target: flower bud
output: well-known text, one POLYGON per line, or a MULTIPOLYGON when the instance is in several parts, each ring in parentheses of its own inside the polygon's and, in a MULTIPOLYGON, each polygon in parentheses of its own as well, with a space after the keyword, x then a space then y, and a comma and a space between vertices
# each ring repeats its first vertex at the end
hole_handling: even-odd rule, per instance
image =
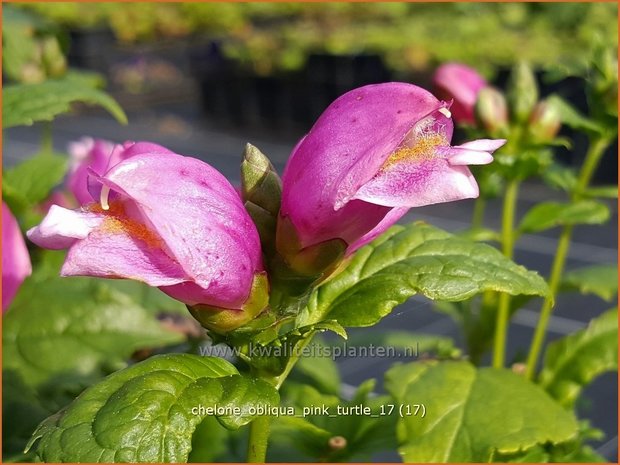
POLYGON ((450 110, 455 120, 460 123, 467 123, 472 124, 475 122, 474 113, 474 107, 479 93, 487 84, 484 78, 478 74, 475 70, 467 66, 457 63, 447 63, 440 66, 436 71, 433 77, 433 82, 436 94, 440 98, 447 101, 453 100, 450 110))
POLYGON ((67 64, 66 59, 61 49, 57 38, 53 36, 47 36, 40 41, 42 63, 46 71, 47 76, 52 77, 57 77, 62 75, 66 72, 67 64))
POLYGON ((179 155, 157 145, 148 143, 127 143, 120 146, 127 158, 101 174, 89 168, 88 189, 94 201, 77 210, 70 210, 53 205, 42 223, 28 232, 28 238, 42 247, 54 249, 68 248, 68 254, 61 270, 63 276, 89 276, 140 280, 159 289, 190 307, 190 311, 205 327, 219 333, 225 333, 250 321, 268 305, 268 282, 264 270, 258 233, 233 186, 216 170, 200 160, 179 155))
POLYGON ((278 220, 276 244, 278 253, 293 271, 306 275, 315 275, 324 270, 331 270, 344 258, 382 233, 406 213, 409 208, 479 196, 478 187, 468 168, 467 164, 486 164, 492 161, 491 153, 504 144, 503 140, 479 140, 454 147, 450 145, 453 125, 448 105, 420 87, 403 83, 388 83, 362 87, 349 92, 332 103, 319 118, 309 133, 295 146, 283 174, 282 204, 278 220))
POLYGON ((521 62, 513 67, 508 85, 507 98, 513 116, 517 122, 526 122, 538 100, 538 88, 534 74, 530 66, 526 62, 521 62))
POLYGON ((492 136, 502 135, 508 127, 508 111, 505 96, 499 91, 492 87, 486 87, 479 92, 475 108, 476 118, 479 126, 492 136))
POLYGON ((249 201, 259 206, 275 216, 278 212, 280 208, 282 188, 282 183, 275 169, 267 157, 257 148, 250 144, 246 144, 243 160, 241 166, 242 197, 244 201, 249 201))
POLYGON ((277 214, 280 208, 282 188, 282 183, 275 169, 267 157, 257 148, 248 143, 245 148, 243 161, 241 165, 241 171, 242 197, 247 210, 258 229, 264 251, 268 255, 272 254, 274 247, 277 214))
POLYGON ((557 107, 547 100, 544 100, 537 103, 532 112, 529 119, 528 131, 533 142, 538 143, 546 143, 550 142, 555 138, 559 131, 561 126, 561 116, 557 107))
MULTIPOLYGON (((604 115, 617 119, 618 113, 618 69, 617 50, 608 47, 598 46, 594 51, 590 78, 587 83, 588 87, 588 95, 593 114, 597 116, 604 115)), ((610 125, 615 126, 616 122, 612 120, 610 125)))
POLYGON ((18 224, 15 218, 6 204, 3 201, 2 206, 2 311, 5 312, 12 301, 25 278, 31 274, 32 270, 29 254, 25 242, 18 224))

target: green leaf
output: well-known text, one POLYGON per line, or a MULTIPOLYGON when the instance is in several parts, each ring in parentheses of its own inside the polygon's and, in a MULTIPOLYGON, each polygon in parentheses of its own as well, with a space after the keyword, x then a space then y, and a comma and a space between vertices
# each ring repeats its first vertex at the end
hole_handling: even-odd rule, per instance
POLYGON ((529 271, 507 259, 496 249, 486 244, 472 242, 418 221, 407 227, 395 226, 367 246, 359 250, 345 270, 316 289, 310 297, 307 307, 299 313, 297 325, 306 325, 329 318, 334 319, 344 326, 368 326, 377 322, 395 307, 418 292, 433 300, 458 301, 468 299, 478 293, 488 290, 512 294, 545 295, 548 291, 546 283, 537 273, 529 271))
POLYGON ((558 109, 562 123, 578 131, 587 132, 597 134, 603 132, 603 130, 599 124, 583 115, 576 109, 562 98, 557 95, 550 95, 547 99, 550 105, 554 105, 558 109))
POLYGON ((318 335, 313 338, 311 344, 318 349, 314 350, 311 356, 302 356, 295 365, 293 370, 286 381, 293 381, 302 382, 315 387, 321 392, 334 395, 339 395, 341 387, 341 381, 337 366, 334 360, 328 356, 320 356, 318 350, 325 350, 330 346, 321 339, 318 335))
POLYGON ((83 103, 101 106, 111 113, 120 123, 127 124, 127 118, 123 110, 114 99, 105 93, 93 87, 91 82, 83 79, 62 78, 35 84, 20 84, 5 86, 3 92, 3 127, 6 128, 23 125, 30 125, 39 121, 50 121, 60 114, 70 111, 72 103, 83 103))
POLYGON ((30 448, 38 440, 36 450, 39 457, 47 462, 185 462, 191 449, 191 441, 194 430, 207 414, 198 411, 199 406, 224 408, 222 415, 215 415, 224 426, 235 429, 250 422, 256 416, 250 407, 278 405, 278 392, 265 381, 240 376, 234 366, 222 359, 182 354, 168 354, 154 357, 113 374, 101 382, 89 388, 65 409, 44 421, 35 432, 30 443, 30 448), (240 409, 238 415, 231 411, 234 406, 240 409))
POLYGON ((124 295, 108 288, 105 283, 84 278, 52 278, 36 274, 24 282, 3 321, 3 365, 5 369, 12 369, 21 375, 26 383, 32 386, 60 389, 63 382, 68 381, 73 385, 75 378, 101 376, 110 370, 123 367, 127 358, 137 349, 162 346, 181 342, 185 339, 181 334, 166 330, 149 312, 124 295))
POLYGON ((247 362, 252 366, 255 371, 264 375, 277 377, 287 372, 297 360, 299 356, 304 356, 312 351, 312 347, 306 347, 311 341, 313 336, 320 332, 333 331, 346 339, 346 333, 343 328, 339 324, 332 320, 326 320, 326 321, 292 330, 279 337, 268 344, 253 343, 249 344, 249 349, 247 355, 248 359, 247 362))
POLYGON ((487 228, 471 228, 459 232, 456 234, 460 237, 477 242, 500 242, 500 235, 497 231, 487 228))
POLYGON ((618 265, 604 264, 574 270, 565 274, 561 286, 562 290, 576 290, 583 294, 594 294, 606 301, 612 301, 618 293, 618 265))
POLYGON ((448 337, 405 331, 391 330, 393 331, 365 331, 364 333, 350 336, 347 342, 347 347, 364 346, 369 347, 371 344, 378 347, 392 348, 402 355, 409 353, 416 357, 425 354, 431 353, 439 357, 456 357, 460 356, 461 352, 454 344, 454 340, 448 337))
POLYGON ((241 439, 246 439, 247 433, 244 429, 233 431, 227 429, 214 417, 205 417, 203 421, 196 427, 192 439, 192 446, 191 451, 188 457, 188 463, 241 462, 245 461, 245 456, 247 449, 247 440, 244 444, 240 444, 241 439))
POLYGON ((570 192, 574 189, 577 183, 577 177, 574 168, 565 166, 557 163, 554 163, 542 172, 542 178, 545 183, 554 188, 564 190, 562 191, 570 192))
POLYGON ((588 200, 584 200, 571 203, 546 202, 540 203, 533 207, 525 214, 519 226, 519 231, 523 233, 538 232, 559 226, 582 224, 603 224, 608 220, 610 215, 609 208, 604 204, 596 201, 588 200))
POLYGON ((405 462, 491 462, 496 454, 510 454, 529 449, 540 444, 565 442, 577 436, 578 426, 572 413, 565 410, 537 386, 508 370, 489 368, 478 369, 466 362, 445 362, 427 361, 394 366, 386 375, 386 388, 398 402, 407 405, 424 405, 425 417, 415 415, 400 417, 398 427, 399 451, 405 462))
POLYGON ((13 167, 6 170, 3 174, 2 190, 4 199, 11 206, 14 211, 18 211, 26 207, 37 205, 46 199, 53 188, 61 182, 67 172, 67 157, 62 155, 43 153, 35 156, 13 167))
POLYGON ((618 312, 615 308, 592 320, 587 328, 548 344, 544 358, 543 367, 540 374, 540 384, 555 398, 563 405, 572 406, 583 388, 600 374, 610 371, 618 371, 618 312))
POLYGON ((3 458, 5 462, 18 460, 32 462, 34 458, 32 454, 24 455, 23 451, 32 433, 40 422, 53 412, 43 405, 36 391, 24 383, 19 374, 12 370, 4 369, 2 375, 2 390, 3 424, 2 434, 3 450, 3 458))

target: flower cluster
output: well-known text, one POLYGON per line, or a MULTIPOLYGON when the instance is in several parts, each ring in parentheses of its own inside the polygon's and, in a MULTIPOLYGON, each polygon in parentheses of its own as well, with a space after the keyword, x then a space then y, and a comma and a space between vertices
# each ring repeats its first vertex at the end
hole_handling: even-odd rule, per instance
MULTIPOLYGON (((183 302, 205 327, 223 334, 252 320, 269 305, 269 264, 258 231, 237 190, 214 168, 195 158, 180 155, 158 145, 144 142, 127 142, 121 145, 87 139, 73 145, 74 165, 68 184, 81 207, 73 210, 54 204, 41 223, 27 232, 29 239, 41 247, 69 250, 61 272, 63 276, 79 275, 140 280, 183 302)), ((456 146, 450 146, 453 128, 450 105, 417 86, 401 83, 388 83, 357 88, 333 102, 292 152, 282 178, 281 206, 277 215, 274 252, 292 273, 319 278, 331 272, 343 259, 387 229, 413 207, 476 197, 479 189, 466 165, 491 163, 493 151, 503 145, 504 140, 480 140, 456 146)))

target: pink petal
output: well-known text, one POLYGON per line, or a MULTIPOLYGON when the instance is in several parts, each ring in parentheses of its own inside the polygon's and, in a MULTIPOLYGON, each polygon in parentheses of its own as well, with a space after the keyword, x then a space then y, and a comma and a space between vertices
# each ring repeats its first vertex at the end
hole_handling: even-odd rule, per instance
POLYGON ((87 178, 89 167, 102 174, 107 168, 110 157, 114 149, 114 145, 110 142, 102 140, 96 140, 86 137, 77 142, 73 142, 69 144, 69 150, 72 160, 72 168, 67 180, 67 187, 73 193, 79 204, 84 205, 92 202, 93 200, 88 190, 87 178))
POLYGON ((453 104, 450 109, 456 121, 471 123, 475 122, 474 113, 474 107, 479 91, 487 85, 486 80, 473 69, 465 65, 457 63, 445 63, 438 68, 433 77, 433 82, 437 96, 445 100, 453 100, 453 104))
POLYGON ((365 185, 356 193, 355 198, 368 202, 391 207, 416 207, 464 199, 477 197, 479 193, 477 183, 468 168, 464 166, 451 166, 446 159, 440 157, 420 162, 413 162, 407 161, 393 165, 389 168, 380 172, 375 178, 365 185))
POLYGON ((2 312, 6 311, 12 301, 25 278, 31 274, 32 270, 30 259, 19 225, 6 204, 3 201, 2 206, 2 312))
POLYGON ((347 247, 347 256, 363 246, 369 243, 393 225, 403 216, 408 212, 409 208, 405 207, 406 208, 393 208, 386 215, 377 225, 377 226, 354 242, 347 247))
POLYGON ((92 230, 88 236, 78 241, 70 248, 61 271, 61 276, 92 276, 106 278, 123 278, 132 279, 144 282, 152 286, 161 286, 178 284, 188 279, 181 267, 167 255, 156 237, 149 234, 145 228, 131 222, 127 223, 112 217, 106 217, 99 228, 92 230))

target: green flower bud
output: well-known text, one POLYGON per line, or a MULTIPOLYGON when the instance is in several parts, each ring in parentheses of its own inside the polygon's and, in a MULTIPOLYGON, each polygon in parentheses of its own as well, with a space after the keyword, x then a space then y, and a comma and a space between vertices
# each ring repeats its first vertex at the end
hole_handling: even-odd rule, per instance
POLYGON ((63 75, 66 71, 67 66, 66 59, 61 49, 57 38, 52 36, 47 36, 41 40, 40 45, 41 56, 42 64, 45 69, 46 73, 49 77, 57 77, 63 75))
POLYGON ((617 118, 618 112, 618 70, 617 51, 611 48, 601 47, 595 48, 592 64, 591 74, 588 83, 588 93, 592 109, 594 114, 603 114, 617 118))
POLYGON ((534 74, 530 66, 524 62, 520 62, 513 68, 508 85, 507 97, 511 112, 514 118, 517 122, 526 122, 538 100, 539 96, 538 88, 534 74))
POLYGON ((489 135, 494 137, 502 134, 508 128, 508 111, 505 96, 499 91, 492 87, 485 87, 480 91, 475 107, 475 114, 479 126, 483 128, 489 135))
POLYGON ((242 194, 244 201, 249 201, 263 208, 275 216, 279 212, 281 199, 282 185, 280 178, 275 169, 267 157, 257 148, 250 144, 246 144, 241 170, 242 194))
POLYGON ((257 148, 248 143, 245 148, 241 171, 242 195, 246 209, 252 218, 258 229, 264 251, 267 255, 271 255, 274 249, 275 236, 277 216, 280 208, 282 189, 282 183, 275 169, 267 157, 257 148))
POLYGON ((536 104, 530 116, 529 120, 528 131, 533 142, 538 143, 544 143, 552 141, 559 132, 561 125, 561 116, 558 108, 547 100, 544 100, 536 104))

